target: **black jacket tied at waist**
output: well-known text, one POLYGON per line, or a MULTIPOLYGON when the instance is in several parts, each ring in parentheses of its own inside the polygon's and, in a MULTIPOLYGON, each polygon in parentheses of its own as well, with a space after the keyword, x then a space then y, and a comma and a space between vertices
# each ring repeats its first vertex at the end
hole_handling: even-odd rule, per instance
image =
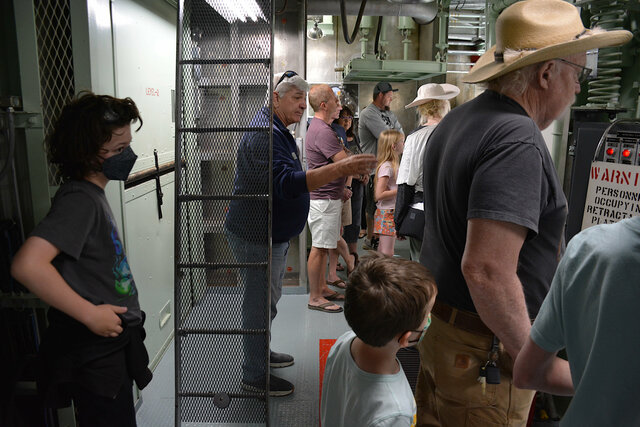
POLYGON ((72 387, 80 386, 98 395, 111 398, 115 397, 125 381, 132 377, 139 389, 143 389, 152 379, 152 372, 148 369, 149 357, 143 342, 147 335, 143 327, 145 316, 142 311, 142 321, 136 325, 128 325, 123 321, 123 332, 114 338, 101 337, 91 332, 86 326, 54 308, 50 308, 48 315, 50 326, 46 333, 39 352, 40 362, 40 371, 38 377, 38 390, 43 397, 46 405, 50 407, 64 407, 70 404, 72 387))

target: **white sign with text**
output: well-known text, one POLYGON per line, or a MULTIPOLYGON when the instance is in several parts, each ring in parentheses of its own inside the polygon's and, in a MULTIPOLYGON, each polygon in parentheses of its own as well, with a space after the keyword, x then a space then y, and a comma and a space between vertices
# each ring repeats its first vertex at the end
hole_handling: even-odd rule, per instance
POLYGON ((640 166, 602 162, 592 162, 590 176, 585 203, 582 226, 582 230, 597 224, 613 223, 626 218, 640 215, 640 166))

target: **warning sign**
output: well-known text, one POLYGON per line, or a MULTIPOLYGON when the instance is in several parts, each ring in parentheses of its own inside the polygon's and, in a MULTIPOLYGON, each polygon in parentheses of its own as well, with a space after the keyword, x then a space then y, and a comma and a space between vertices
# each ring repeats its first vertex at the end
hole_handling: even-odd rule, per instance
POLYGON ((585 204, 582 226, 583 230, 593 225, 611 223, 633 216, 640 216, 640 166, 602 162, 593 162, 591 166, 590 177, 585 204))

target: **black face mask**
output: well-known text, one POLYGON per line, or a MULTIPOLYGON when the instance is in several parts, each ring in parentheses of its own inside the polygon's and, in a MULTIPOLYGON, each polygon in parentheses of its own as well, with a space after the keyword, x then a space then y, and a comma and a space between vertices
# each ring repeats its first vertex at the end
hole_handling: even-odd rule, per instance
POLYGON ((128 177, 131 170, 138 156, 133 151, 130 146, 129 146, 120 153, 114 156, 105 159, 102 165, 102 171, 109 180, 114 180, 125 181, 128 177))

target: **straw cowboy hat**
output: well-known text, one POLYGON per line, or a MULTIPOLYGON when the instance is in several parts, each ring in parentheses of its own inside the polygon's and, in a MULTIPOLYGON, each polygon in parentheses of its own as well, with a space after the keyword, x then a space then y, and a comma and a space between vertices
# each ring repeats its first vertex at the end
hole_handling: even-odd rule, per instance
POLYGON ((430 83, 423 85, 418 89, 417 96, 411 103, 405 106, 406 109, 420 105, 434 99, 447 100, 455 97, 460 93, 460 89, 457 86, 449 84, 443 84, 430 83))
POLYGON ((476 83, 487 81, 532 64, 556 58, 560 58, 598 48, 622 45, 631 39, 632 35, 629 31, 621 30, 609 31, 584 29, 576 6, 562 0, 526 0, 517 2, 505 9, 496 21, 496 44, 480 58, 463 81, 469 83, 476 83))

